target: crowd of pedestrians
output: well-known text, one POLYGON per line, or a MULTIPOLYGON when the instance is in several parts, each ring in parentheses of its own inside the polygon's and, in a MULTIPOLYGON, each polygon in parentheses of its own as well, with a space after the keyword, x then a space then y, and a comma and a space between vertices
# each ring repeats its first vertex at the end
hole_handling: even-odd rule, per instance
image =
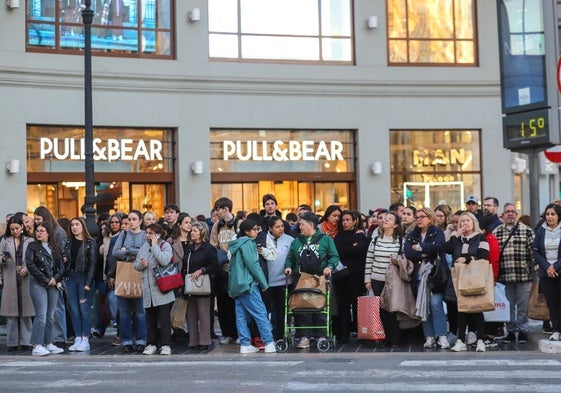
MULTIPOLYGON (((320 217, 306 204, 282 218, 274 195, 267 194, 262 197, 263 210, 258 213, 233 213, 233 202, 225 196, 216 200, 209 218, 200 215, 195 218, 172 204, 165 206, 163 217, 159 219, 154 213, 135 210, 125 213, 101 214, 97 220, 99 236, 93 238, 83 217, 56 220, 48 209, 42 206, 35 210, 32 217, 20 212, 8 215, 6 232, 0 240, 3 287, 0 314, 7 317, 7 351, 28 350, 36 357, 68 351, 89 352, 91 337, 103 337, 108 326, 118 327, 115 342, 126 353, 171 355, 174 340, 181 340, 192 349, 207 350, 217 339, 219 345, 240 345, 239 353, 276 353, 275 341, 285 336, 285 286, 294 287, 301 273, 330 276, 332 285, 332 330, 337 342, 346 344, 358 333, 357 298, 367 294, 379 296, 384 292, 388 268, 397 254, 410 260, 409 285, 417 306, 419 323, 405 325, 397 312, 381 308, 380 315, 386 335, 384 345, 397 348, 407 340, 421 340, 425 348, 438 347, 458 352, 470 349, 481 352, 502 342, 526 342, 528 338, 528 301, 531 283, 538 281, 549 308, 551 323, 543 322, 553 341, 561 339, 561 202, 549 204, 535 229, 520 217, 514 203, 505 203, 499 216, 499 201, 494 197, 485 198, 481 207, 478 196, 468 195, 465 210, 455 212, 447 205, 419 209, 399 203, 370 211, 368 215, 331 205, 320 217), (506 323, 486 322, 482 312, 459 312, 451 272, 454 264, 487 259, 493 268, 494 280, 505 284, 505 293, 510 303, 510 318, 506 323), (155 271, 174 262, 185 279, 195 281, 207 276, 211 283, 210 294, 185 294, 182 288, 163 293, 156 284, 155 271), (135 298, 115 296, 118 261, 129 262, 141 275, 142 296, 135 298), (438 261, 444 266, 445 280, 440 287, 429 287, 423 278, 438 261), (183 328, 172 326, 169 318, 177 298, 187 300, 183 328), (218 338, 214 324, 216 312, 222 336, 218 338), (74 337, 72 345, 66 346, 68 337, 74 337)), ((321 313, 295 314, 295 324, 306 328, 296 330, 295 347, 302 350, 326 336, 326 315, 321 313)))

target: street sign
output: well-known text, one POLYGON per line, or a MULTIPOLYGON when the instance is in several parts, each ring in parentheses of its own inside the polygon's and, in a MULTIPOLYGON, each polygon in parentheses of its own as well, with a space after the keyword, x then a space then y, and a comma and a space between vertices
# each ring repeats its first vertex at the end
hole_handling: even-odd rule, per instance
POLYGON ((561 163, 561 145, 557 145, 555 146, 550 148, 544 151, 545 157, 550 161, 554 163, 561 163))

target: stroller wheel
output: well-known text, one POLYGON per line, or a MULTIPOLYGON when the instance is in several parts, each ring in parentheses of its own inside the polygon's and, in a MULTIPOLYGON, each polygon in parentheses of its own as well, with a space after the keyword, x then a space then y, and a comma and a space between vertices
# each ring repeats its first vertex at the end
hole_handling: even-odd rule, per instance
POLYGON ((275 344, 277 352, 283 353, 287 351, 289 346, 288 343, 289 342, 285 339, 280 339, 275 342, 275 344))
POLYGON ((325 338, 320 338, 317 342, 317 349, 321 352, 325 352, 329 351, 331 345, 329 341, 325 338))

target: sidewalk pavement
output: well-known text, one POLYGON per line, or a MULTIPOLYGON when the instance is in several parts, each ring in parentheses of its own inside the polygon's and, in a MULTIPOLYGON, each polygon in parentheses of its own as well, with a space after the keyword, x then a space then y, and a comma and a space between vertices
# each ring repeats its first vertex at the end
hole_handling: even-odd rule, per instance
MULTIPOLYGON (((449 351, 438 348, 424 349, 422 339, 416 338, 400 344, 399 348, 389 348, 377 343, 359 340, 354 337, 346 344, 336 343, 335 347, 330 349, 329 353, 351 354, 356 353, 380 353, 397 352, 401 353, 434 352, 444 352, 449 351)), ((541 321, 531 321, 527 343, 501 343, 501 339, 497 339, 498 347, 488 348, 487 352, 526 352, 540 350, 546 353, 561 353, 561 342, 549 342, 549 335, 545 335, 541 329, 541 321)), ((239 353, 239 345, 234 344, 226 345, 220 345, 218 339, 213 339, 213 344, 206 350, 193 350, 188 347, 186 335, 172 342, 172 355, 181 355, 204 354, 217 357, 239 353)), ((76 353, 65 351, 63 355, 104 355, 137 356, 142 354, 122 354, 120 346, 112 345, 116 334, 116 329, 108 328, 104 337, 100 338, 92 337, 90 341, 91 350, 86 353, 76 353)), ((0 325, 0 356, 29 356, 31 352, 19 350, 12 352, 7 352, 6 339, 6 325, 0 325)), ((313 346, 309 349, 303 350, 296 349, 291 346, 287 353, 319 353, 318 349, 313 346)), ((67 343, 65 350, 69 347, 71 343, 67 343)))

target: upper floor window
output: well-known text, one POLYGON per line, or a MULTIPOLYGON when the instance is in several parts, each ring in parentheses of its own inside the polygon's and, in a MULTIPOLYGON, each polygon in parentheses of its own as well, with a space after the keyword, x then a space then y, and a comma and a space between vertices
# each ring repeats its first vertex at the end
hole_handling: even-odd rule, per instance
POLYGON ((265 60, 298 62, 341 63, 352 64, 353 58, 352 27, 352 0, 209 0, 209 53, 211 58, 241 60, 265 60))
MULTIPOLYGON (((122 56, 166 58, 172 58, 174 54, 172 19, 173 0, 92 0, 91 5, 94 15, 92 26, 91 42, 93 54, 106 54, 122 56)), ((84 49, 84 32, 81 8, 82 0, 27 0, 26 37, 27 49, 31 51, 55 51, 61 53, 78 53, 84 49)))
POLYGON ((475 5, 475 0, 387 0, 388 46, 388 63, 392 65, 420 65, 424 64, 477 65, 475 5))

